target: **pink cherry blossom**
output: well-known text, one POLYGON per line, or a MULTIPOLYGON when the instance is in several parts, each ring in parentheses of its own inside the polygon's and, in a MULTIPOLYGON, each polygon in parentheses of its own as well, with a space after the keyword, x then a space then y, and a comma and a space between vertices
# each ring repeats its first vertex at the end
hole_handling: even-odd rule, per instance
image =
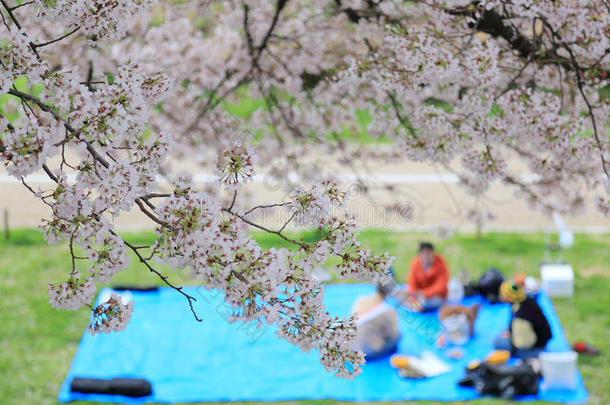
POLYGON ((125 304, 124 305, 122 297, 116 294, 112 294, 106 302, 100 304, 93 309, 92 320, 88 328, 89 332, 93 335, 100 333, 109 333, 113 331, 118 332, 124 330, 127 326, 132 315, 134 305, 132 300, 125 304))

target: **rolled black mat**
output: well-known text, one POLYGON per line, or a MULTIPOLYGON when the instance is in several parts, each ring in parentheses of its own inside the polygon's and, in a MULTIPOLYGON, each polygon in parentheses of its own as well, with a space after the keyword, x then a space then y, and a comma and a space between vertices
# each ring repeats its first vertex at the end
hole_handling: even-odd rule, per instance
POLYGON ((72 380, 70 388, 72 392, 87 393, 93 393, 115 395, 120 395, 132 397, 142 397, 152 395, 152 386, 150 382, 145 379, 133 378, 122 378, 104 379, 82 378, 76 377, 72 380))
POLYGON ((112 289, 116 291, 128 291, 126 290, 145 292, 153 292, 158 291, 159 287, 157 286, 140 286, 120 285, 116 285, 118 286, 113 286, 112 289))

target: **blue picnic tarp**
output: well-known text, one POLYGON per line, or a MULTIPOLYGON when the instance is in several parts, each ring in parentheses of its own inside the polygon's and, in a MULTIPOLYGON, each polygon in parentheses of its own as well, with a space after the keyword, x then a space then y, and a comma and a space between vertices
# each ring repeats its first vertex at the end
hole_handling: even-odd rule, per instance
MULTIPOLYGON (((198 298, 195 309, 203 318, 203 323, 195 322, 183 297, 167 287, 151 292, 121 292, 134 301, 134 314, 126 330, 122 332, 92 336, 85 332, 58 397, 60 401, 85 400, 126 403, 161 402, 165 403, 211 401, 266 401, 331 398, 340 400, 361 401, 429 400, 450 401, 475 399, 479 397, 475 390, 458 386, 457 381, 464 376, 464 368, 471 360, 483 358, 491 351, 494 337, 507 326, 510 313, 509 304, 488 304, 479 297, 464 298, 463 304, 483 303, 475 326, 475 337, 463 347, 466 356, 459 360, 449 359, 445 349, 436 348, 434 341, 441 329, 435 314, 416 314, 402 310, 398 312, 403 336, 399 345, 399 353, 417 355, 424 350, 431 350, 451 366, 451 373, 420 380, 403 379, 390 367, 388 358, 368 362, 363 368, 361 375, 350 381, 335 377, 321 366, 317 352, 304 353, 287 342, 279 340, 271 328, 257 328, 255 324, 228 323, 229 308, 217 291, 189 286, 186 292, 198 298), (153 395, 144 398, 76 393, 70 392, 70 383, 74 377, 99 378, 130 377, 147 379, 152 383, 153 395)), ((348 315, 355 299, 374 290, 373 286, 361 284, 342 284, 325 286, 325 304, 332 315, 348 315)), ((570 349, 550 299, 542 292, 537 298, 551 325, 554 336, 547 347, 547 351, 566 351, 570 349)), ((524 400, 543 400, 570 403, 586 403, 587 392, 579 374, 577 388, 573 391, 540 391, 537 396, 520 398, 524 400)), ((99 295, 108 295, 111 290, 103 289, 99 295)))

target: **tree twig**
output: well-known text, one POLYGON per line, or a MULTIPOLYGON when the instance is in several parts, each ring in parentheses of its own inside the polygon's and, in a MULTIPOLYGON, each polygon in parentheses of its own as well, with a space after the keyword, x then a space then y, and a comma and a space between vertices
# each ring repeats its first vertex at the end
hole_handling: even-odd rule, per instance
MULTIPOLYGON (((136 247, 125 240, 126 239, 121 238, 124 244, 130 248, 138 258, 140 262, 144 264, 148 269, 148 270, 156 275, 168 286, 184 296, 187 300, 191 311, 197 322, 202 322, 202 320, 197 314, 194 308, 193 302, 197 302, 196 298, 184 292, 184 287, 175 285, 169 281, 167 276, 164 275, 150 265, 147 259, 146 259, 141 255, 136 247)), ((117 236, 113 231, 110 231, 117 236)))

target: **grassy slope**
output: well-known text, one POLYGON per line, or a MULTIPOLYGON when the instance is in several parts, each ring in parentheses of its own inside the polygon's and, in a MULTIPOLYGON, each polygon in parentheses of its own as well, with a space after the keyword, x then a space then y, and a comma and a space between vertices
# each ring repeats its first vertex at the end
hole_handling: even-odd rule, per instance
MULTIPOLYGON (((61 281, 70 265, 64 246, 47 247, 37 232, 24 230, 12 232, 10 243, 0 240, 0 354, 0 404, 53 404, 60 384, 66 373, 88 320, 88 313, 84 309, 76 312, 57 311, 49 306, 45 292, 47 281, 61 281)), ((583 338, 598 346, 605 355, 596 358, 581 357, 579 364, 591 397, 590 403, 610 404, 610 317, 607 312, 610 302, 610 235, 577 235, 575 246, 564 255, 577 271, 575 299, 553 301, 570 342, 583 338)), ((519 270, 536 276, 545 240, 541 234, 487 234, 480 241, 470 235, 457 235, 447 241, 438 242, 439 249, 447 258, 453 272, 465 267, 475 274, 479 274, 491 265, 498 267, 507 274, 519 270)), ((396 258, 395 267, 399 279, 404 280, 406 268, 418 241, 432 237, 427 234, 367 230, 362 232, 361 239, 366 246, 378 251, 390 251, 396 258)), ((117 276, 115 282, 150 284, 159 282, 134 261, 131 270, 117 276)), ((277 240, 272 236, 257 234, 257 239, 265 246, 278 245, 277 240)), ((138 241, 151 240, 151 234, 126 234, 129 240, 138 241)), ((334 401, 301 401, 282 404, 304 403, 308 405, 339 404, 334 401)), ((475 403, 500 404, 504 401, 482 400, 475 403)), ((304 237, 315 237, 311 233, 304 237)))

